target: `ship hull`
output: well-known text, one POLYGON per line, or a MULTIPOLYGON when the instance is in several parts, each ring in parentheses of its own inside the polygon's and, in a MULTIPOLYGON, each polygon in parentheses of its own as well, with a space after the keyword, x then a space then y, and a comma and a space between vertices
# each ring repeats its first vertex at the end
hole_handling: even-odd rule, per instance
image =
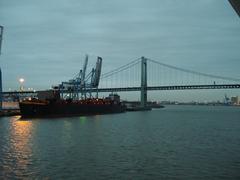
POLYGON ((103 114, 120 113, 125 111, 125 106, 118 104, 111 103, 107 104, 90 104, 74 103, 70 103, 63 101, 65 102, 43 103, 32 103, 20 102, 19 104, 22 117, 60 117, 77 116, 92 115, 103 114))

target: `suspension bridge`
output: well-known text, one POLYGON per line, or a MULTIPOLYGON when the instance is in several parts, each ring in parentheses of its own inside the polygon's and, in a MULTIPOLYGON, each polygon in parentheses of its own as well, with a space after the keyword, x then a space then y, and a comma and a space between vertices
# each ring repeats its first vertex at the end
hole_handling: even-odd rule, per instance
MULTIPOLYGON (((143 57, 141 57, 130 62, 120 67, 110 71, 106 73, 102 73, 98 87, 94 88, 91 88, 91 92, 112 92, 135 91, 141 91, 141 106, 146 108, 147 100, 147 91, 168 90, 185 90, 208 89, 235 89, 240 88, 240 79, 228 77, 214 75, 181 68, 163 63, 159 62, 159 61, 143 57)), ((21 92, 6 92, 2 93, 6 96, 16 95, 23 95, 21 96, 37 93, 30 91, 23 91, 21 92)), ((64 93, 71 93, 70 90, 65 89, 64 93)), ((89 92, 89 89, 84 90, 89 92)))

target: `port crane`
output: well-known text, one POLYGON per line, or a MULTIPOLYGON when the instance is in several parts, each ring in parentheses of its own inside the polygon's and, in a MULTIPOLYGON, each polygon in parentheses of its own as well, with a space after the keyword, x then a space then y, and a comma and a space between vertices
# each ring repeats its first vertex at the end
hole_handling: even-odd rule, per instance
POLYGON ((102 59, 101 57, 97 57, 97 60, 95 68, 91 68, 93 69, 87 74, 88 56, 89 55, 86 55, 83 67, 76 76, 72 79, 63 82, 57 86, 54 87, 54 89, 58 89, 60 92, 62 98, 68 98, 76 100, 81 99, 91 98, 92 96, 92 91, 94 88, 94 90, 98 89, 101 73, 102 63, 102 59), (65 93, 66 91, 70 93, 65 93))
POLYGON ((226 105, 230 105, 231 104, 231 100, 230 99, 227 95, 226 93, 224 96, 224 104, 226 105))

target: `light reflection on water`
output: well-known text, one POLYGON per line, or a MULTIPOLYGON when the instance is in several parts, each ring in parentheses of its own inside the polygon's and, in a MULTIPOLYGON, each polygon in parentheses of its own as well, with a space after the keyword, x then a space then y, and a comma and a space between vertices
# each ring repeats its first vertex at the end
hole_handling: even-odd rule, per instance
POLYGON ((11 117, 9 121, 9 125, 8 134, 5 135, 5 140, 7 145, 5 148, 6 151, 3 152, 3 172, 5 177, 7 177, 12 174, 14 174, 17 176, 28 175, 24 173, 28 168, 28 166, 32 164, 31 159, 32 154, 31 141, 32 136, 33 132, 32 121, 20 120, 20 116, 13 116, 15 117, 11 117))
POLYGON ((86 122, 86 117, 84 116, 80 117, 79 117, 81 124, 85 124, 86 122))

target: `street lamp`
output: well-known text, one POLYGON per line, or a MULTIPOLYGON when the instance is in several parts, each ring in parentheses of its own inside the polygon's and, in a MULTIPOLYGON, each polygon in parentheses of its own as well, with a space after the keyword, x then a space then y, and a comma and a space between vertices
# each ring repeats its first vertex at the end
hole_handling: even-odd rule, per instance
POLYGON ((23 79, 25 78, 21 78, 19 79, 20 85, 20 91, 23 91, 24 89, 23 84, 25 80, 23 79))

